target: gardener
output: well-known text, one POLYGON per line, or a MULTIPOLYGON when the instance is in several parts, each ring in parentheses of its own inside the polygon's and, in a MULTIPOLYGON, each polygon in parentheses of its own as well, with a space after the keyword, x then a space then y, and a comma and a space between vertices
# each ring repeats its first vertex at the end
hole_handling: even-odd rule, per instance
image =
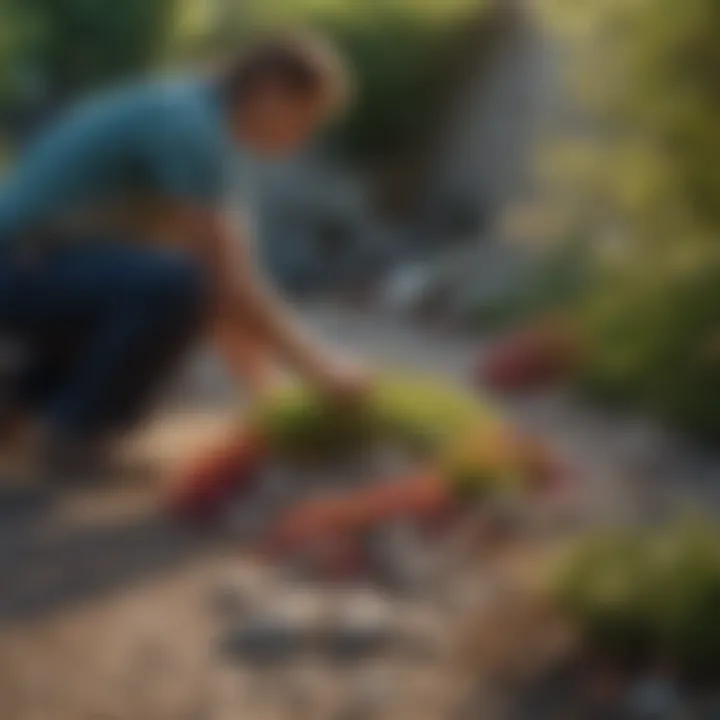
POLYGON ((85 462, 143 416, 153 393, 201 330, 209 330, 254 393, 264 393, 275 381, 278 364, 287 365, 320 390, 334 397, 350 397, 363 390, 366 374, 353 363, 327 351, 301 327, 261 278, 253 262, 247 230, 226 212, 229 183, 243 152, 272 159, 295 151, 343 108, 348 96, 348 80, 340 58, 323 40, 296 36, 264 39, 211 77, 139 84, 112 92, 70 111, 22 157, 0 193, 0 329, 30 348, 32 361, 17 388, 18 401, 30 412, 34 454, 50 465, 85 462))

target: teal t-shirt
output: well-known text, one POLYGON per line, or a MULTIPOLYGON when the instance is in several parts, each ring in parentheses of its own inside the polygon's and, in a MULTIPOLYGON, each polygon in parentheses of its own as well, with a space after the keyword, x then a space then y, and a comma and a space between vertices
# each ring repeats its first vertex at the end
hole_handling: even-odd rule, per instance
POLYGON ((19 159, 0 190, 0 239, 6 243, 38 229, 49 228, 76 214, 133 201, 175 201, 206 205, 221 204, 226 190, 231 142, 225 126, 219 97, 209 82, 194 79, 189 81, 148 82, 111 91, 73 108, 43 133, 19 159))

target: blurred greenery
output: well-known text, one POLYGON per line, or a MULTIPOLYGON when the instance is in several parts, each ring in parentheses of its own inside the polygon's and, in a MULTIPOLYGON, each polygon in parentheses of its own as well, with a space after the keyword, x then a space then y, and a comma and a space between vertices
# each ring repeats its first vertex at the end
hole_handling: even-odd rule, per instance
POLYGON ((695 518, 687 518, 649 530, 619 530, 596 533, 579 543, 553 579, 552 593, 556 602, 579 626, 594 651, 603 653, 616 662, 646 663, 649 668, 661 661, 689 674, 715 677, 720 666, 720 622, 717 611, 720 594, 720 537, 712 524, 695 518))
POLYGON ((717 440, 720 435, 720 176, 715 165, 720 149, 720 43, 720 4, 715 0, 636 0, 596 0, 592 3, 578 3, 573 0, 549 0, 545 5, 550 23, 562 34, 572 53, 571 81, 586 115, 583 133, 555 148, 550 178, 557 184, 569 230, 588 238, 598 278, 577 308, 595 344, 588 373, 589 387, 608 396, 632 400, 668 420, 717 440))
POLYGON ((176 0, 125 0, 107 3, 102 0, 0 0, 0 90, 5 104, 25 101, 27 94, 40 94, 52 100, 62 100, 106 82, 142 71, 152 64, 162 53, 173 22, 176 0))

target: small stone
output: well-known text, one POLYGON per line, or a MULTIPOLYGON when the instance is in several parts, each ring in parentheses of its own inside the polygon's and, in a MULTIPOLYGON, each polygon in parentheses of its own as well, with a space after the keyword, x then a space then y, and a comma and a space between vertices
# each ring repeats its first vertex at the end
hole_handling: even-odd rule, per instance
POLYGON ((396 638, 396 634, 391 611, 384 603, 368 594, 362 594, 344 601, 327 627, 326 635, 327 649, 330 655, 341 661, 355 662, 379 655, 389 648, 396 638))
POLYGON ((272 665, 288 661, 304 650, 308 636, 297 628, 277 617, 264 616, 252 618, 242 623, 230 631, 221 641, 221 653, 232 662, 259 665, 272 665))
MULTIPOLYGON (((225 655, 234 661, 255 664, 276 664, 288 661, 311 649, 322 621, 323 606, 318 597, 311 594, 298 591, 281 595, 274 604, 267 607, 260 607, 257 612, 235 626, 222 641, 222 649, 225 655)), ((278 593, 282 593, 282 588, 277 588, 278 593)))

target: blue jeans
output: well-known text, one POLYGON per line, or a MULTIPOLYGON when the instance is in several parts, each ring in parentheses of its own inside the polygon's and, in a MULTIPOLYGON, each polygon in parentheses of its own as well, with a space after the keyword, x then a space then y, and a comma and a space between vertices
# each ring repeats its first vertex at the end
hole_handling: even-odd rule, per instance
POLYGON ((30 361, 16 387, 18 400, 35 409, 59 432, 77 437, 93 437, 124 429, 141 417, 153 393, 202 328, 207 308, 208 292, 202 267, 188 256, 176 252, 123 244, 97 243, 52 249, 36 262, 9 255, 0 256, 0 331, 28 347, 30 361))

